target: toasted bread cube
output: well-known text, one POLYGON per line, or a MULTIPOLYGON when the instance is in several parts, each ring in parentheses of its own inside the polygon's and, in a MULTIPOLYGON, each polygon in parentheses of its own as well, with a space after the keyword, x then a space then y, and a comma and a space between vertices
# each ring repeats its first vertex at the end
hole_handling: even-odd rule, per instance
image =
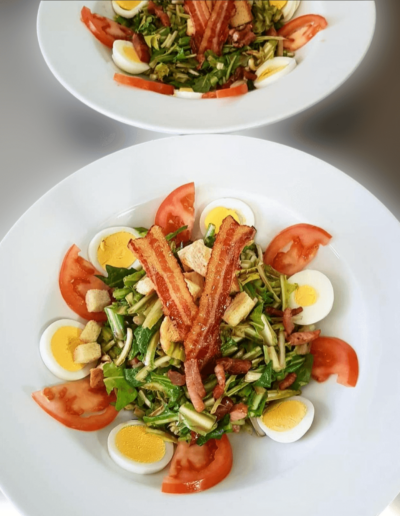
POLYGON ((186 280, 190 281, 194 283, 200 287, 203 291, 205 278, 196 272, 192 271, 193 272, 186 272, 183 274, 186 280))
POLYGON ((137 292, 145 296, 153 292, 155 289, 154 285, 152 281, 149 277, 144 277, 143 279, 139 280, 135 287, 137 292))
POLYGON ((230 22, 231 27, 237 27, 248 23, 252 21, 253 17, 252 15, 251 8, 247 0, 235 0, 236 13, 234 15, 231 19, 230 22))
POLYGON ((102 353, 101 350, 101 346, 95 342, 91 342, 93 343, 82 344, 76 347, 73 354, 73 359, 75 363, 84 364, 90 363, 99 359, 100 359, 102 353))
POLYGON ((192 18, 188 18, 187 23, 187 27, 186 34, 189 36, 193 36, 195 33, 195 29, 193 21, 190 19, 192 18))
POLYGON ((103 370, 101 367, 97 367, 90 370, 90 387, 93 389, 99 389, 103 387, 104 387, 104 375, 103 370))
POLYGON ((179 334, 173 322, 169 317, 165 317, 160 327, 160 341, 162 349, 166 354, 172 343, 179 342, 180 338, 179 334))
POLYGON ((203 240, 197 240, 188 246, 179 251, 178 250, 178 255, 185 269, 194 271, 204 277, 206 276, 208 263, 211 257, 211 249, 206 246, 205 245, 203 240))
POLYGON ((235 273, 233 276, 230 293, 232 295, 240 292, 240 287, 238 279, 235 273))
POLYGON ((247 317, 256 304, 257 301, 252 299, 246 292, 242 292, 235 297, 230 305, 225 312, 223 318, 224 321, 231 326, 236 326, 247 317))
POLYGON ((111 303, 110 295, 109 295, 108 291, 104 290, 93 289, 87 291, 85 299, 88 312, 100 312, 107 306, 111 303))
POLYGON ((81 342, 85 343, 96 342, 101 332, 102 328, 96 321, 90 320, 86 325, 80 336, 80 338, 81 342))
POLYGON ((185 280, 188 287, 190 293, 195 301, 201 296, 202 290, 198 285, 188 280, 185 280))

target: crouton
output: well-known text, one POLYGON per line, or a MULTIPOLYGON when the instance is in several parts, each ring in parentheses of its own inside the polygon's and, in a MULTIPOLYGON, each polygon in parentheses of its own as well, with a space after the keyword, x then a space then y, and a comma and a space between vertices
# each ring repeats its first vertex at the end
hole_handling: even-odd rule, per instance
POLYGON ((143 279, 139 280, 135 287, 137 292, 145 296, 153 292, 155 289, 154 285, 152 281, 149 277, 144 277, 143 279))
POLYGON ((90 388, 95 389, 99 389, 103 387, 104 387, 104 375, 103 370, 101 367, 97 367, 90 370, 90 388))
POLYGON ((195 33, 195 29, 193 21, 192 22, 191 18, 188 18, 187 23, 187 28, 186 32, 187 36, 193 36, 195 33))
POLYGON ((234 15, 231 19, 230 22, 231 27, 237 27, 248 23, 252 21, 253 17, 252 15, 251 8, 247 0, 235 0, 236 11, 234 15))
POLYGON ((230 293, 232 295, 237 293, 240 292, 240 287, 238 279, 235 273, 233 276, 230 293))
POLYGON ((186 272, 183 274, 186 280, 196 284, 197 285, 203 290, 204 286, 204 277, 199 274, 198 273, 193 271, 194 272, 186 272))
POLYGON ((95 321, 89 321, 86 325, 80 336, 80 338, 81 342, 85 343, 96 342, 102 330, 102 327, 95 321))
POLYGON ((198 240, 193 243, 179 251, 178 250, 178 255, 185 269, 194 271, 204 277, 206 276, 208 263, 211 257, 211 249, 206 246, 205 245, 203 240, 198 240))
POLYGON ((179 342, 180 338, 179 333, 176 328, 173 322, 169 317, 165 317, 160 327, 160 339, 161 347, 166 354, 172 343, 179 342))
POLYGON ((230 305, 225 312, 223 318, 224 321, 231 326, 236 326, 247 317, 256 304, 256 300, 253 300, 246 292, 242 292, 235 297, 230 305))
POLYGON ((75 363, 84 364, 90 363, 96 360, 100 359, 102 353, 100 344, 93 342, 92 343, 82 344, 76 347, 73 354, 73 359, 75 363))
POLYGON ((201 296, 202 292, 202 288, 201 288, 196 284, 188 280, 185 280, 188 287, 190 293, 195 301, 201 296))
POLYGON ((109 295, 108 291, 104 290, 93 289, 87 291, 85 299, 88 312, 100 312, 107 306, 111 303, 110 295, 109 295))

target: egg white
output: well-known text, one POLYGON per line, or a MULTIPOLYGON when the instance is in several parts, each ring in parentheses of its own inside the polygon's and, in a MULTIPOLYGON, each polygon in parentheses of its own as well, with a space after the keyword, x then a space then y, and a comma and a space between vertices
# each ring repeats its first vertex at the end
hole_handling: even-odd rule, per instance
POLYGON ((257 78, 254 82, 254 86, 257 88, 262 88, 267 86, 275 82, 291 72, 295 68, 297 64, 294 58, 286 57, 275 57, 263 63, 256 71, 257 78), (286 67, 270 76, 260 80, 259 77, 267 70, 273 70, 281 67, 284 66, 286 67))
POLYGON ((136 425, 145 426, 141 421, 136 420, 132 420, 125 423, 123 423, 115 427, 110 433, 108 439, 108 450, 111 457, 119 466, 128 471, 139 474, 151 474, 160 471, 166 467, 171 460, 174 453, 174 448, 173 443, 165 442, 165 455, 160 461, 152 463, 142 463, 134 461, 121 453, 118 449, 115 442, 116 436, 121 429, 128 426, 136 425))
POLYGON ((44 332, 41 337, 39 349, 43 361, 48 369, 57 377, 63 380, 70 381, 82 379, 89 375, 90 369, 96 366, 96 361, 86 365, 81 369, 77 371, 68 371, 60 366, 60 364, 55 359, 51 349, 51 340, 54 334, 60 327, 71 326, 84 330, 84 325, 76 321, 68 319, 62 319, 52 323, 44 332))
MULTIPOLYGON (((296 324, 305 325, 310 325, 318 322, 325 318, 330 312, 332 309, 334 301, 334 292, 332 284, 328 278, 322 273, 318 271, 307 269, 295 274, 288 279, 288 284, 308 285, 314 288, 317 294, 317 301, 313 305, 304 307, 302 312, 298 315, 292 318, 296 324)), ((290 295, 288 303, 289 307, 293 309, 299 307, 295 300, 295 291, 290 295)))
MULTIPOLYGON (((96 234, 91 241, 88 248, 88 254, 90 262, 94 265, 94 267, 100 271, 101 271, 104 275, 105 271, 99 262, 97 256, 97 252, 102 240, 107 237, 113 234, 120 232, 126 232, 132 234, 132 236, 136 238, 140 238, 140 234, 132 228, 128 227, 112 227, 103 230, 96 234)), ((136 259, 133 264, 129 267, 137 270, 141 268, 141 263, 136 259)))
POLYGON ((116 1, 112 1, 112 6, 116 14, 127 19, 132 18, 142 10, 148 4, 148 0, 145 0, 140 2, 137 6, 130 10, 123 9, 123 8, 118 5, 116 1))
POLYGON ((244 202, 240 200, 232 198, 222 198, 214 201, 210 203, 206 206, 201 214, 200 219, 200 229, 203 235, 206 233, 207 229, 205 226, 205 221, 208 214, 215 208, 220 207, 224 207, 233 210, 238 214, 241 224, 251 226, 255 226, 255 219, 254 214, 250 207, 244 202))
MULTIPOLYGON (((306 414, 297 426, 289 430, 283 432, 279 432, 272 430, 266 426, 262 420, 262 416, 257 418, 257 422, 266 435, 275 441, 281 443, 292 443, 304 436, 311 426, 314 419, 314 406, 309 400, 301 396, 295 396, 286 400, 286 401, 290 401, 290 400, 302 402, 306 406, 307 410, 306 414)), ((280 403, 278 400, 272 403, 280 403)), ((284 399, 281 403, 285 401, 284 399)))
POLYGON ((175 91, 174 96, 178 98, 194 100, 201 99, 203 94, 198 92, 190 91, 182 91, 179 89, 175 89, 175 91))
POLYGON ((123 49, 127 47, 134 49, 132 42, 128 41, 120 40, 116 40, 113 44, 112 54, 112 58, 115 64, 121 69, 128 73, 136 75, 143 73, 150 68, 148 64, 143 62, 138 62, 130 60, 126 55, 123 49))
POLYGON ((300 4, 300 0, 289 0, 282 10, 283 17, 283 21, 286 22, 293 18, 293 17, 297 10, 300 4))

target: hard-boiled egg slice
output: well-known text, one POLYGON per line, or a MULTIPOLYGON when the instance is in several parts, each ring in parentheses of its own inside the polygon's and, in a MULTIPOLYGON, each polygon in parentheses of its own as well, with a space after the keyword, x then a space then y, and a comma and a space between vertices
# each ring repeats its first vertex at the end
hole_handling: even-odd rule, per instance
POLYGON ((318 271, 307 269, 295 274, 288 279, 288 283, 292 285, 298 285, 290 295, 288 304, 290 308, 295 308, 302 307, 303 311, 292 319, 296 324, 309 325, 319 322, 329 314, 332 308, 334 300, 334 292, 333 287, 329 279, 322 273, 318 271))
POLYGON ((291 443, 300 439, 310 428, 314 418, 314 406, 309 400, 301 396, 296 396, 285 400, 273 402, 269 404, 261 417, 257 418, 258 423, 267 436, 276 441, 282 443, 291 443))
POLYGON ((200 229, 203 234, 205 234, 210 223, 216 227, 216 232, 218 232, 223 221, 227 216, 231 215, 235 220, 241 224, 251 226, 255 226, 255 219, 254 214, 250 207, 247 204, 240 200, 232 198, 222 198, 212 202, 205 207, 200 217, 200 229))
POLYGON ((133 45, 131 41, 117 40, 113 43, 112 58, 115 64, 120 68, 128 73, 137 75, 143 73, 149 69, 149 65, 147 63, 141 62, 133 45))
POLYGON ((269 85, 278 80, 292 71, 296 66, 296 62, 294 58, 284 57, 275 57, 275 58, 268 60, 259 67, 256 72, 257 78, 254 82, 255 88, 262 88, 269 85))
POLYGON ((129 227, 112 227, 101 231, 94 236, 89 245, 88 252, 89 259, 94 266, 100 271, 104 273, 106 270, 106 265, 110 265, 115 267, 140 269, 140 264, 133 253, 127 248, 128 244, 131 239, 139 238, 140 234, 134 229, 129 227))
POLYGON ((298 8, 300 4, 300 0, 270 0, 270 5, 272 6, 276 6, 278 9, 282 10, 283 17, 283 21, 287 22, 288 21, 293 17, 298 8))
POLYGON ((192 88, 182 88, 178 89, 175 89, 174 97, 175 96, 179 98, 195 100, 197 99, 201 99, 203 94, 202 93, 194 92, 192 88))
POLYGON ((174 451, 174 447, 172 443, 163 441, 161 438, 153 434, 146 433, 145 426, 141 421, 133 420, 126 423, 120 424, 111 431, 108 438, 108 448, 111 458, 121 467, 128 471, 139 474, 153 474, 165 468, 172 458, 174 451))
POLYGON ((144 1, 137 1, 124 0, 120 1, 112 1, 112 5, 114 10, 116 14, 125 18, 133 18, 137 14, 148 4, 148 0, 144 1))
POLYGON ((96 366, 96 362, 88 364, 76 364, 73 359, 73 353, 76 347, 82 343, 79 338, 81 333, 85 326, 77 321, 66 319, 61 319, 51 324, 44 332, 40 340, 40 353, 44 363, 47 367, 54 375, 63 380, 76 380, 81 379, 89 375, 90 369, 96 366))

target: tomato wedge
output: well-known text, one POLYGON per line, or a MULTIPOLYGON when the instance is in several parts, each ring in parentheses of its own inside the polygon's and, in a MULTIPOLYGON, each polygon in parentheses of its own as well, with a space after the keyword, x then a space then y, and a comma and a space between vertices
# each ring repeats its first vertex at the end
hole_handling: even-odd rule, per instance
POLYGON ((287 38, 283 43, 285 49, 293 52, 301 48, 309 41, 320 31, 325 29, 328 24, 326 19, 319 15, 305 15, 292 20, 283 26, 278 32, 279 36, 287 38))
POLYGON ((226 435, 223 435, 221 440, 211 439, 201 447, 195 444, 191 445, 185 442, 179 442, 172 460, 168 476, 164 478, 161 491, 165 493, 184 494, 198 492, 211 488, 225 479, 231 470, 233 462, 233 458, 231 446, 226 435))
POLYGON ((113 20, 96 14, 91 12, 89 8, 83 7, 81 11, 81 19, 96 38, 107 47, 112 48, 115 40, 131 40, 134 33, 132 30, 119 24, 113 20))
POLYGON ((312 370, 312 377, 319 382, 323 382, 327 380, 331 374, 338 374, 337 382, 348 387, 355 387, 357 383, 359 374, 359 366, 357 354, 353 348, 347 343, 340 339, 332 337, 320 337, 311 343, 311 352, 314 356, 314 360, 312 370))
POLYGON ((210 91, 212 92, 204 93, 202 96, 203 99, 216 98, 217 98, 217 94, 216 91, 210 91))
POLYGON ((289 227, 280 232, 269 245, 264 254, 264 262, 272 267, 279 272, 290 276, 302 270, 316 255, 320 245, 327 245, 333 237, 323 229, 319 227, 307 224, 298 224, 289 227), (291 243, 292 244, 289 250, 285 252, 281 251, 291 243))
POLYGON ((237 86, 229 88, 218 90, 217 89, 216 94, 217 98, 222 98, 239 96, 244 94, 248 92, 248 87, 246 83, 244 83, 237 86))
POLYGON ((32 394, 34 401, 46 412, 52 417, 64 425, 70 428, 83 431, 94 431, 102 429, 113 421, 118 413, 114 407, 110 403, 116 400, 114 394, 107 395, 105 388, 95 390, 90 388, 90 383, 88 378, 72 382, 69 382, 51 387, 47 387, 40 391, 37 391, 32 394))
POLYGON ((129 76, 123 75, 115 72, 114 79, 117 83, 132 87, 134 87, 145 90, 166 95, 173 95, 175 90, 173 86, 166 84, 154 81, 143 79, 139 77, 129 76))
POLYGON ((193 182, 179 187, 169 194, 161 204, 156 214, 155 220, 155 224, 161 227, 166 235, 175 231, 185 225, 189 228, 178 235, 175 240, 177 244, 188 241, 190 238, 194 223, 195 209, 194 211, 195 193, 195 186, 193 182))
POLYGON ((87 291, 91 289, 108 290, 108 288, 100 279, 95 277, 95 274, 99 274, 92 264, 83 258, 79 256, 80 249, 74 244, 68 251, 64 258, 61 268, 59 278, 59 285, 62 296, 69 307, 78 315, 86 320, 105 321, 107 318, 104 312, 95 312, 91 313, 87 311, 85 299, 87 291))

